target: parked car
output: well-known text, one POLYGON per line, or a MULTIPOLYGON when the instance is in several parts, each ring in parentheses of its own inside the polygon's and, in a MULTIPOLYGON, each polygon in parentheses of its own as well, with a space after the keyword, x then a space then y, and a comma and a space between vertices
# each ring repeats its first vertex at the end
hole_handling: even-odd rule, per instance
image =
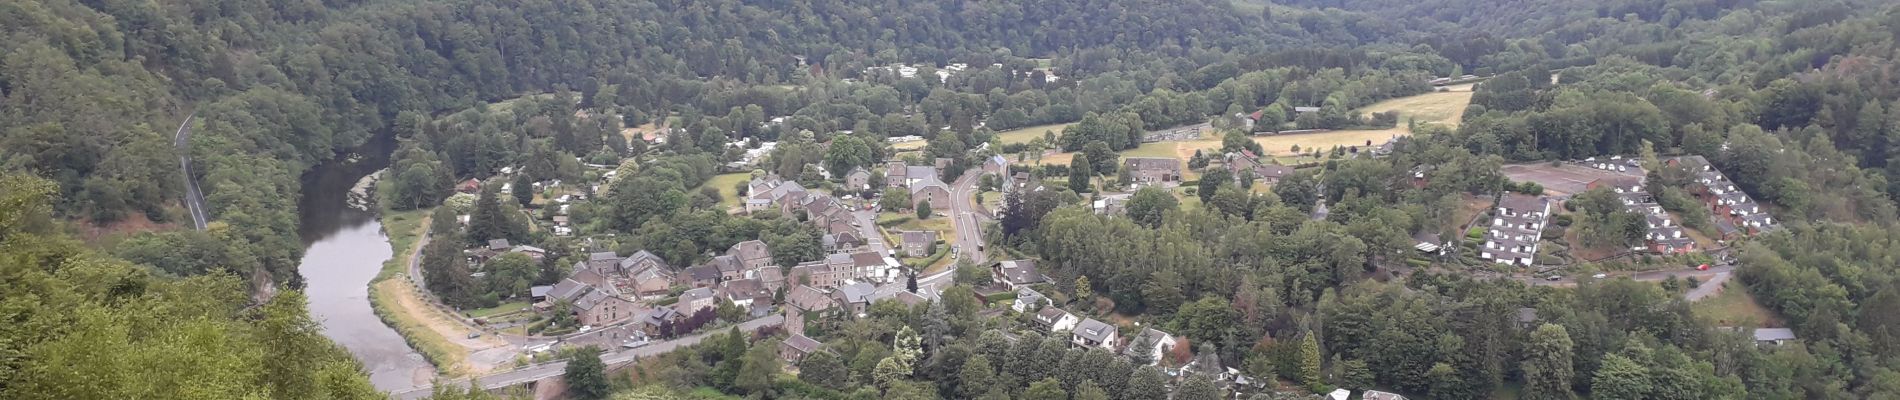
POLYGON ((1710 264, 1704 263, 1696 267, 1697 270, 1702 271, 1706 271, 1710 269, 1710 264))
POLYGON ((1549 281, 1558 281, 1562 279, 1562 277, 1558 275, 1551 275, 1545 278, 1549 281))
POLYGON ((1592 277, 1596 279, 1603 279, 1608 277, 1608 275, 1604 273, 1599 273, 1592 276, 1592 277))

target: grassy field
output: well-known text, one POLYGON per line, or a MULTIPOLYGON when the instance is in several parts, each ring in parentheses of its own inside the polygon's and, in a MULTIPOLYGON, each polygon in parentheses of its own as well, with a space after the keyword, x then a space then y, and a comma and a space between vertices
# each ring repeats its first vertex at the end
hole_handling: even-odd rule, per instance
POLYGON ((706 181, 700 187, 711 187, 717 189, 720 195, 720 205, 725 208, 730 208, 739 207, 742 203, 737 193, 737 183, 747 181, 751 178, 749 173, 732 173, 726 174, 718 175, 706 181))
POLYGON ((918 140, 909 142, 897 143, 891 145, 892 149, 900 151, 923 149, 928 144, 926 140, 918 140))
POLYGON ((997 134, 1003 144, 1027 143, 1035 138, 1043 137, 1045 132, 1052 131, 1059 133, 1073 123, 1065 123, 1063 124, 1053 124, 1027 127, 1001 132, 997 134))
POLYGON ((1455 127, 1461 122, 1461 117, 1473 97, 1470 84, 1447 87, 1448 91, 1442 92, 1434 92, 1379 102, 1354 111, 1363 114, 1379 112, 1396 111, 1400 112, 1400 127, 1404 127, 1407 118, 1411 118, 1421 123, 1439 123, 1455 127))
POLYGON ((466 353, 464 349, 433 329, 429 316, 421 315, 415 305, 421 302, 421 296, 406 279, 389 279, 404 275, 409 255, 415 251, 414 246, 429 225, 430 209, 399 212, 384 210, 381 219, 390 238, 393 254, 370 285, 369 294, 373 311, 387 324, 393 328, 415 349, 447 376, 457 376, 464 371, 462 367, 466 353))
POLYGON ((1781 320, 1771 311, 1760 305, 1738 281, 1730 280, 1720 293, 1714 296, 1705 298, 1692 304, 1692 309, 1695 314, 1707 318, 1719 326, 1744 326, 1773 327, 1784 326, 1781 320))
MULTIPOLYGON (((1196 142, 1169 142, 1147 143, 1137 148, 1120 152, 1121 157, 1173 157, 1181 159, 1187 158, 1179 155, 1178 147, 1185 143, 1200 143, 1196 142)), ((1039 164, 1051 164, 1068 165, 1072 160, 1075 153, 1057 153, 1043 156, 1039 164)), ((1034 159, 1029 159, 1016 163, 1026 165, 1034 165, 1039 163, 1034 159)), ((1219 142, 1216 140, 1212 142, 1215 148, 1219 148, 1219 142)), ((1192 150, 1188 150, 1188 155, 1192 155, 1192 150)))
POLYGON ((504 303, 495 307, 465 311, 469 316, 475 318, 485 318, 500 314, 518 311, 528 308, 531 304, 523 300, 515 302, 504 303))
POLYGON ((385 262, 374 281, 380 281, 402 272, 407 262, 406 256, 427 229, 433 208, 404 211, 383 210, 381 214, 381 220, 384 229, 389 236, 390 243, 394 253, 391 259, 385 262))

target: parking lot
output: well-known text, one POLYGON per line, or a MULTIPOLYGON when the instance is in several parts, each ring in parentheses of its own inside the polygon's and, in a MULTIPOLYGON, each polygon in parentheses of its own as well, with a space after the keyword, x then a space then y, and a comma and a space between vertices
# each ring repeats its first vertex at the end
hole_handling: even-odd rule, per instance
POLYGON ((1544 187, 1548 196, 1558 197, 1572 195, 1586 190, 1589 183, 1598 179, 1614 177, 1642 177, 1644 173, 1641 167, 1624 165, 1626 171, 1611 171, 1595 168, 1576 162, 1565 162, 1555 166, 1548 162, 1544 163, 1506 165, 1502 167, 1503 174, 1511 180, 1517 182, 1535 182, 1544 187))

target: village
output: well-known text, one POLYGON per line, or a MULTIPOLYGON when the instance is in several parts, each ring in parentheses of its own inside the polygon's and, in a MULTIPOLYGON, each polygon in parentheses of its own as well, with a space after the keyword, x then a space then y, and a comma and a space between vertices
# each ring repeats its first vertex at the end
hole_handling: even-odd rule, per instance
MULTIPOLYGON (((1007 197, 1068 190, 1051 180, 1065 177, 1047 167, 1070 155, 1046 149, 1034 157, 991 150, 986 143, 958 158, 923 157, 921 137, 891 137, 886 144, 897 150, 888 160, 835 173, 815 164, 804 167, 824 179, 783 176, 760 168, 779 143, 733 143, 744 153, 707 186, 721 188, 721 205, 736 216, 794 220, 820 233, 822 258, 783 264, 764 240, 744 240, 691 265, 674 265, 649 250, 609 251, 615 235, 576 225, 569 212, 589 208, 624 168, 590 164, 592 183, 533 182, 539 209, 530 213, 537 227, 589 250, 556 284, 530 287, 523 308, 495 313, 465 312, 470 322, 513 339, 534 359, 554 350, 587 346, 628 350, 762 320, 787 334, 777 353, 792 369, 812 353, 827 351, 827 336, 845 321, 870 317, 881 302, 916 309, 944 302, 947 295, 971 297, 984 307, 980 315, 1008 322, 1009 329, 1063 338, 1075 349, 1098 349, 1161 369, 1176 379, 1201 372, 1236 394, 1275 391, 1272 381, 1190 351, 1200 341, 1130 317, 1094 311, 1038 267, 1039 260, 988 246, 1007 197)), ((1622 274, 1647 282, 1688 278, 1689 285, 1719 288, 1734 270, 1725 244, 1778 229, 1777 222, 1700 155, 1651 158, 1612 156, 1560 162, 1504 165, 1497 172, 1512 182, 1505 192, 1491 199, 1467 195, 1459 226, 1408 232, 1415 252, 1402 258, 1368 260, 1370 266, 1399 276, 1423 269, 1462 268, 1474 276, 1561 287, 1622 274), (1617 209, 1642 217, 1641 246, 1585 248, 1563 229, 1581 216, 1576 198, 1592 190, 1612 193, 1617 209), (1678 210, 1665 209, 1650 191, 1673 182, 1713 218, 1685 227, 1678 210), (1577 269, 1578 265, 1630 265, 1624 272, 1577 269)), ((1234 116, 1256 143, 1292 144, 1290 149, 1216 149, 1209 124, 1155 130, 1144 136, 1144 150, 1129 151, 1089 186, 1100 186, 1078 202, 1103 217, 1123 217, 1137 191, 1155 188, 1194 205, 1204 171, 1221 170, 1231 183, 1265 192, 1288 178, 1324 174, 1334 160, 1389 157, 1412 140, 1407 130, 1369 135, 1355 131, 1256 129, 1260 113, 1234 116), (1167 153, 1145 151, 1151 145, 1175 147, 1167 153)), ((473 272, 501 254, 524 253, 540 263, 550 251, 496 239, 464 251, 473 272)), ((1438 166, 1418 163, 1407 171, 1410 186, 1424 188, 1437 178, 1438 166)), ((1358 393, 1342 388, 1326 394, 1328 398, 1403 399, 1400 395, 1368 388, 1358 393)), ((501 177, 463 182, 457 189, 471 195, 494 183, 511 192, 505 168, 501 177)), ((1794 339, 1787 328, 1748 328, 1762 344, 1794 339)), ((1539 321, 1535 307, 1518 309, 1518 323, 1528 330, 1539 321)), ((1308 216, 1314 221, 1329 218, 1323 199, 1308 216)), ((1318 113, 1318 107, 1298 107, 1295 114, 1318 113)), ((1689 292, 1691 301, 1712 291, 1698 290, 1689 292)))

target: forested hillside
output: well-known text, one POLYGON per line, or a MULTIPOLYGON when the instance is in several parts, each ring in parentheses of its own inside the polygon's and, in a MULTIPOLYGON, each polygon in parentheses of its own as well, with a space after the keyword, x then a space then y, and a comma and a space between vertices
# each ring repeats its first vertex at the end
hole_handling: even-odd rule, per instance
POLYGON ((263 304, 252 304, 243 280, 227 273, 184 278, 161 277, 149 269, 85 249, 81 244, 58 233, 51 213, 57 190, 52 182, 13 173, 0 174, 0 280, 0 318, 8 322, 0 326, 0 398, 17 399, 224 399, 247 398, 309 399, 376 399, 385 396, 374 389, 348 354, 320 335, 299 294, 291 292, 263 304))

